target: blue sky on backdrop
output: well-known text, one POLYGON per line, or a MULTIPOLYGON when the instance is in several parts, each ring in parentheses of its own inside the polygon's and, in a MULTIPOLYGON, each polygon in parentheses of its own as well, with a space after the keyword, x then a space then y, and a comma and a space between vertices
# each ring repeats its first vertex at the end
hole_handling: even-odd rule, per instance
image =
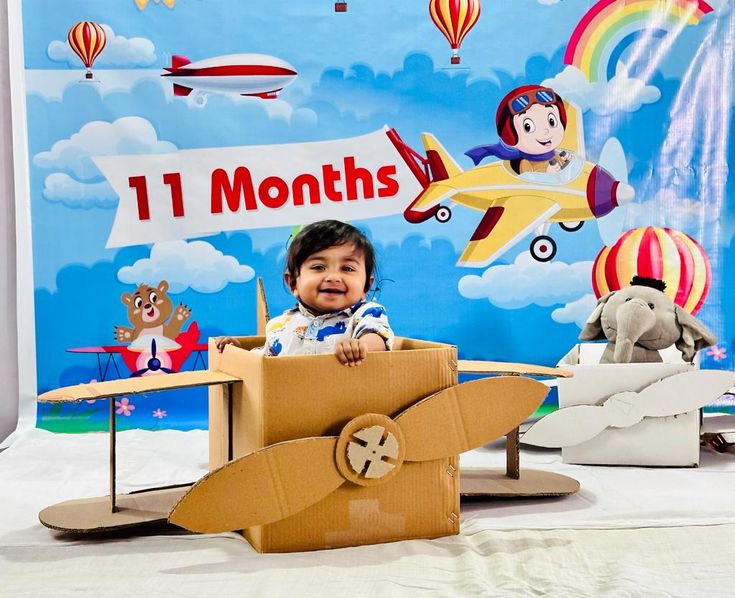
MULTIPOLYGON (((121 297, 143 270, 150 279, 178 277, 171 289, 174 300, 189 304, 205 335, 254 331, 254 276, 264 276, 274 313, 291 303, 279 277, 290 227, 209 236, 194 243, 104 249, 118 199, 88 157, 126 153, 163 153, 178 149, 284 143, 353 137, 389 125, 417 150, 421 131, 432 131, 466 169, 472 165, 462 152, 473 145, 496 141, 493 118, 499 100, 516 85, 546 82, 583 109, 588 159, 595 161, 610 135, 622 142, 637 200, 625 211, 625 229, 654 223, 686 231, 705 245, 717 273, 733 262, 734 206, 731 179, 708 181, 701 175, 732 161, 735 149, 729 129, 734 95, 722 82, 732 77, 733 59, 719 48, 735 33, 735 16, 723 0, 698 26, 685 28, 646 82, 635 78, 645 64, 619 69, 613 81, 592 85, 561 60, 570 34, 592 2, 533 0, 484 2, 482 16, 461 47, 464 69, 448 69, 449 47, 428 17, 425 1, 351 0, 347 14, 335 14, 332 0, 231 3, 179 0, 173 10, 152 2, 140 12, 132 0, 46 2, 23 0, 24 34, 38 350, 39 389, 57 386, 61 378, 91 376, 95 366, 81 372, 79 358, 63 352, 71 346, 112 342, 112 325, 126 323, 121 297), (299 77, 276 101, 212 94, 203 108, 175 96, 161 74, 175 53, 196 60, 229 53, 264 53, 294 64, 299 77), (83 19, 105 24, 109 45, 94 64, 97 83, 80 83, 81 65, 64 41, 69 26, 83 19), (95 289, 94 308, 85 310, 82 289, 95 289), (173 253, 181 257, 177 274, 165 265, 173 253), (206 284, 197 284, 198 271, 214 272, 206 284), (713 113, 708 96, 724 100, 713 113), (679 164, 694 165, 682 175, 679 164)), ((400 215, 358 222, 376 244, 384 282, 380 296, 401 334, 458 343, 462 357, 554 364, 572 344, 595 302, 590 283, 591 263, 604 244, 593 221, 574 234, 551 227, 560 249, 553 262, 543 265, 530 259, 525 240, 487 269, 464 269, 454 265, 481 215, 456 208, 451 223, 408 224, 400 215)), ((730 346, 735 333, 728 283, 714 276, 712 297, 699 316, 724 332, 723 343, 730 346)))

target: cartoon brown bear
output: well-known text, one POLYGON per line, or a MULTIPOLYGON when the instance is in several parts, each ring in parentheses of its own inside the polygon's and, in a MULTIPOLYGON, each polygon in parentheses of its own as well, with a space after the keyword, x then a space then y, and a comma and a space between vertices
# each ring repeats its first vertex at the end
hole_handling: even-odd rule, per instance
POLYGON ((191 316, 191 311, 187 306, 180 304, 176 307, 175 312, 170 321, 166 323, 174 310, 173 303, 167 293, 169 286, 166 280, 162 280, 156 288, 141 284, 132 295, 126 292, 122 294, 121 301, 128 306, 128 318, 133 327, 115 326, 115 337, 118 342, 124 342, 133 343, 141 334, 160 336, 175 340, 185 322, 191 316))

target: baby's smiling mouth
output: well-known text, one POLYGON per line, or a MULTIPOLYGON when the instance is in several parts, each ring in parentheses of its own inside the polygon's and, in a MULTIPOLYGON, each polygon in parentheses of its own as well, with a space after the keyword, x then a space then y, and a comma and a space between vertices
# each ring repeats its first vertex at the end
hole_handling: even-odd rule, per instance
POLYGON ((329 288, 325 288, 327 289, 320 289, 319 291, 320 293, 333 294, 344 294, 344 291, 343 291, 339 289, 329 288))

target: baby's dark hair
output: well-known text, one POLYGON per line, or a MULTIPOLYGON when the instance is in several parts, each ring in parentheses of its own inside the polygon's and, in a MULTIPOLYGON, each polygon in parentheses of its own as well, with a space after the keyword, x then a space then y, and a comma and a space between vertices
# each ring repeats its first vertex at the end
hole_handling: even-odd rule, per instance
POLYGON ((313 254, 333 246, 348 244, 353 244, 357 250, 361 251, 364 257, 366 271, 365 292, 369 291, 371 279, 374 275, 375 267, 375 254, 372 244, 362 232, 352 225, 335 220, 323 220, 307 225, 294 237, 289 246, 286 258, 286 271, 290 276, 292 289, 295 284, 302 264, 313 254))

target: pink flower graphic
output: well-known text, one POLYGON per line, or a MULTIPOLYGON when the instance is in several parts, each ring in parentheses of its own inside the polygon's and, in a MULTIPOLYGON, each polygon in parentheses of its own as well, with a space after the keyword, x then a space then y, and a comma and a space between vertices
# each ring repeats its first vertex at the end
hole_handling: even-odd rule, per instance
POLYGON ((718 361, 727 358, 726 350, 727 351, 726 347, 720 347, 714 344, 706 353, 707 356, 712 356, 715 361, 718 361))
POLYGON ((116 412, 118 414, 122 414, 126 416, 130 416, 132 412, 135 408, 135 405, 129 403, 129 400, 126 396, 119 401, 115 401, 115 406, 117 407, 116 412))
POLYGON ((156 410, 152 412, 153 417, 155 417, 159 419, 161 419, 167 416, 167 411, 157 408, 156 410))

